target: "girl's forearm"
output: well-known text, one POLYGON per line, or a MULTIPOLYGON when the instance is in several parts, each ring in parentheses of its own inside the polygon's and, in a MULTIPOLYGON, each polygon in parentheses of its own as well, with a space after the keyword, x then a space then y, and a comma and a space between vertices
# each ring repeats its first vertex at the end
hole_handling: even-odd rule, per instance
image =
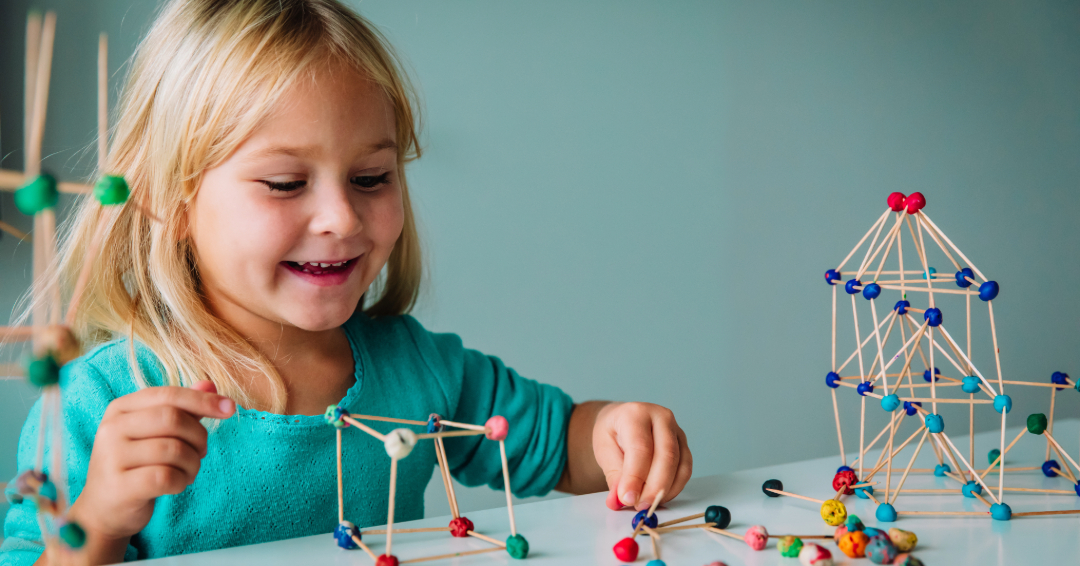
POLYGON ((596 420, 599 412, 610 403, 606 401, 589 401, 574 405, 567 432, 567 447, 568 451, 567 462, 560 480, 554 489, 558 491, 574 494, 594 493, 606 490, 607 486, 604 474, 598 463, 594 454, 592 438, 596 420))

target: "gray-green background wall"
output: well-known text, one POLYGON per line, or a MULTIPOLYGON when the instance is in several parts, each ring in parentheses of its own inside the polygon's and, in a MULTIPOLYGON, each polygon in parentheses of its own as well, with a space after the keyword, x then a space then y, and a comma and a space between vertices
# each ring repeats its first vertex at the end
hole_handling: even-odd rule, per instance
MULTIPOLYGON (((648 2, 366 0, 349 2, 384 30, 410 65, 424 98, 425 155, 409 172, 424 239, 430 284, 416 315, 430 329, 460 333, 467 345, 501 357, 522 374, 563 387, 577 399, 646 400, 672 407, 689 435, 697 476, 836 453, 837 447, 828 391, 830 294, 821 274, 842 258, 884 209, 890 191, 926 193, 928 213, 984 272, 1003 286, 995 305, 1003 371, 1011 378, 1046 381, 1053 370, 1080 372, 1078 361, 1080 202, 1080 3, 1055 0, 648 2)), ((124 64, 154 14, 158 2, 138 0, 41 0, 33 6, 58 10, 59 25, 44 151, 48 168, 65 180, 84 177, 94 162, 96 33, 110 33, 113 101, 125 75, 124 64)), ((22 87, 26 0, 7 0, 0 5, 0 154, 6 169, 22 169, 22 87)), ((0 478, 13 477, 16 434, 33 395, 18 381, 0 381, 0 478)), ((28 286, 30 247, 3 235, 0 239, 0 319, 28 286)), ((1045 391, 1012 390, 1018 417, 1047 407, 1045 391)), ((857 448, 857 403, 842 389, 849 449, 857 448)), ((994 373, 984 319, 976 336, 976 363, 994 373)), ((1080 416, 1080 393, 1066 391, 1057 402, 1059 415, 1080 416)), ((498 506, 500 496, 479 490, 466 495, 467 507, 498 506)), ((0 197, 3 220, 28 228, 7 193, 0 197)), ((849 311, 841 309, 841 343, 853 344, 849 311)), ((431 490, 429 513, 445 513, 445 500, 431 490)), ((977 420, 982 430, 997 422, 988 411, 977 420)), ((960 320, 959 312, 946 310, 946 324, 960 320)))

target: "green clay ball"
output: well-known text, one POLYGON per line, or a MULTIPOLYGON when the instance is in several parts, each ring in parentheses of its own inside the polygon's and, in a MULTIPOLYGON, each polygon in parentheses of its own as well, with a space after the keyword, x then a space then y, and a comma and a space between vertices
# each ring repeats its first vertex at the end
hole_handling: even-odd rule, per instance
POLYGON ((106 175, 99 179, 93 188, 93 196, 104 206, 122 204, 128 199, 130 192, 127 184, 125 180, 122 176, 106 175))
POLYGON ((51 355, 47 355, 40 358, 36 358, 29 361, 26 366, 27 376, 30 383, 39 387, 44 387, 57 384, 59 380, 60 367, 51 355))
POLYGON ((1047 426, 1047 419, 1045 414, 1037 413, 1028 416, 1027 425, 1028 431, 1034 434, 1039 435, 1043 434, 1047 426))
POLYGON ((803 547, 803 543, 800 538, 792 536, 785 536, 778 542, 777 547, 780 552, 781 556, 788 557, 798 557, 803 547))
POLYGON ((1000 450, 995 448, 989 451, 988 456, 988 464, 993 464, 997 461, 1001 454, 1000 450))
POLYGON ((51 175, 41 174, 15 192, 14 199, 16 207, 24 214, 32 216, 42 211, 53 207, 57 204, 58 198, 57 182, 51 175))
POLYGON ((60 539, 69 547, 73 549, 79 549, 85 544, 86 538, 85 532, 76 522, 69 522, 60 527, 59 534, 60 539))
POLYGON ((529 549, 529 545, 526 539, 522 535, 518 534, 507 537, 506 544, 507 551, 514 559, 524 559, 527 557, 529 549))

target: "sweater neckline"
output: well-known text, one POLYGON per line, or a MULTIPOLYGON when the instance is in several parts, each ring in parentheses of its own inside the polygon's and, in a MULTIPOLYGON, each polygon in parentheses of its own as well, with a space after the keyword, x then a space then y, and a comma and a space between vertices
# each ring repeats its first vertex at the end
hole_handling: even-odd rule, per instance
MULTIPOLYGON (((351 350, 354 363, 354 382, 347 391, 345 396, 336 404, 352 412, 351 408, 355 406, 360 397, 360 393, 362 389, 365 363, 365 353, 356 334, 356 329, 348 322, 341 327, 345 333, 351 350)), ((314 426, 326 426, 326 421, 324 415, 285 415, 237 406, 237 417, 262 421, 272 424, 307 427, 314 426)))

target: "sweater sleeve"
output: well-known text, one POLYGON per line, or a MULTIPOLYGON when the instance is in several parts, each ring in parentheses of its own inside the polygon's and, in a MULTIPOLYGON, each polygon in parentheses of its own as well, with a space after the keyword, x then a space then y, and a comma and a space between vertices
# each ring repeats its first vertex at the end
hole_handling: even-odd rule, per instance
MULTIPOLYGON (((561 477, 567 460, 567 431, 573 403, 568 395, 556 387, 522 377, 497 358, 464 347, 458 335, 430 333, 411 317, 404 317, 423 358, 437 377, 445 383, 444 389, 452 411, 448 419, 463 423, 482 424, 495 415, 506 417, 510 432, 505 440, 512 492, 519 497, 544 495, 553 489, 561 477)), ((486 484, 495 489, 503 489, 504 484, 499 444, 479 436, 446 438, 448 462, 453 476, 464 485, 471 486, 486 484)))
MULTIPOLYGON (((63 392, 63 411, 66 433, 63 447, 70 502, 76 499, 85 485, 87 469, 97 429, 107 406, 117 396, 99 370, 84 357, 65 366, 61 372, 61 385, 63 392)), ((32 565, 44 551, 37 515, 37 505, 31 498, 15 503, 18 498, 14 478, 4 491, 11 505, 4 521, 4 539, 0 549, 0 566, 32 565)), ((33 406, 21 431, 17 455, 18 473, 35 468, 39 438, 42 401, 40 397, 33 406)), ((54 478, 52 443, 46 442, 43 461, 43 470, 50 478, 54 478)), ((135 558, 135 548, 129 545, 125 557, 127 561, 135 558)))

